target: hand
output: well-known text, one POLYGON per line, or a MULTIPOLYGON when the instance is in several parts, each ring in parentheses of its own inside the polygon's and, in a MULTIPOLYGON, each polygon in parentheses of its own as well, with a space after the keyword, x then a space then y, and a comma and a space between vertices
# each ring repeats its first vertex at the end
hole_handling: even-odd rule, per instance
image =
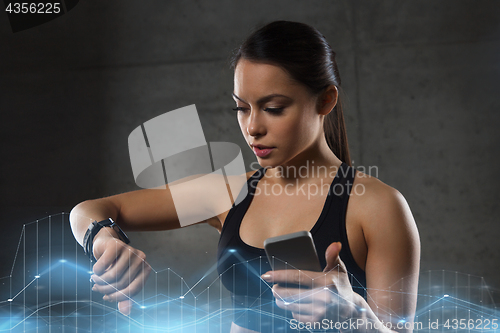
POLYGON ((331 244, 327 249, 325 254, 327 265, 323 272, 318 272, 295 270, 287 270, 271 271, 262 275, 263 279, 269 282, 298 284, 300 288, 286 288, 278 284, 273 285, 273 293, 276 299, 277 306, 283 309, 291 311, 295 319, 301 322, 319 322, 326 318, 332 320, 342 321, 351 317, 356 308, 353 299, 355 295, 350 284, 346 269, 344 263, 340 260, 339 255, 341 248, 341 243, 337 242, 331 244))
POLYGON ((94 273, 91 277, 95 284, 92 289, 105 295, 102 299, 113 302, 118 302, 118 308, 120 312, 126 315, 130 314, 132 306, 132 302, 131 297, 137 293, 142 289, 151 270, 151 266, 145 261, 146 257, 142 251, 136 249, 113 237, 111 228, 102 228, 96 236, 93 246, 94 256, 98 259, 93 268, 94 273))

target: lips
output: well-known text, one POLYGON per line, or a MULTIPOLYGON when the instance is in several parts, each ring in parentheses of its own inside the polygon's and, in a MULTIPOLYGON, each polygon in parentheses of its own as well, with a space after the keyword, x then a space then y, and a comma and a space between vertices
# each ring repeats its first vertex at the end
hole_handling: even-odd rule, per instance
POLYGON ((251 145, 253 149, 255 146, 255 148, 262 149, 266 149, 275 148, 273 147, 262 145, 259 144, 255 145, 251 145))
POLYGON ((255 154, 259 157, 264 157, 268 155, 272 152, 275 147, 273 147, 262 145, 258 144, 260 145, 251 145, 255 154))

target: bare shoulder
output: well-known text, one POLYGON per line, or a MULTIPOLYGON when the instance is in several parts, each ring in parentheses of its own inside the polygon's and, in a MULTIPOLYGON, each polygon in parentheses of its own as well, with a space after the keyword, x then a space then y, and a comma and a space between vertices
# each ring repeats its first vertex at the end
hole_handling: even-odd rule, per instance
POLYGON ((361 227, 363 231, 367 245, 373 240, 383 235, 386 237, 391 235, 398 236, 403 233, 409 234, 414 234, 418 237, 415 223, 409 206, 403 195, 396 189, 386 184, 377 178, 356 170, 356 175, 349 201, 352 206, 352 216, 361 227))
POLYGON ((380 210, 387 206, 387 205, 392 206, 402 201, 406 202, 402 194, 396 189, 386 184, 377 178, 366 174, 360 171, 356 171, 356 175, 352 190, 351 191, 351 196, 350 200, 354 199, 358 203, 363 205, 363 210, 368 209, 373 213, 373 210, 380 210))

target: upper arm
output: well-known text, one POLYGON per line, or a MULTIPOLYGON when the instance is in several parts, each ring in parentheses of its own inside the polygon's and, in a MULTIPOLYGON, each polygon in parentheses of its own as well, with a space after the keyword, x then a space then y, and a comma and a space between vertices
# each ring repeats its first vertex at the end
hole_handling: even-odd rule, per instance
POLYGON ((366 201, 363 216, 363 231, 368 249, 367 254, 365 270, 367 282, 367 300, 371 308, 380 319, 386 322, 390 320, 394 323, 400 320, 413 320, 416 304, 420 256, 420 243, 416 225, 409 207, 404 197, 396 190, 380 182, 366 201))

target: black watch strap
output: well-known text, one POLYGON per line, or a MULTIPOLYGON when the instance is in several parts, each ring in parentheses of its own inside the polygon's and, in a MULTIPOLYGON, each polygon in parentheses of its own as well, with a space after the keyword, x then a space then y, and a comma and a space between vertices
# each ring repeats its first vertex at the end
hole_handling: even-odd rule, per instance
POLYGON ((83 241, 83 248, 85 253, 93 263, 97 261, 93 254, 93 242, 94 238, 99 231, 104 227, 109 227, 113 228, 116 232, 120 240, 127 244, 131 242, 126 235, 116 223, 110 218, 99 222, 95 221, 91 224, 89 226, 85 234, 83 241))

